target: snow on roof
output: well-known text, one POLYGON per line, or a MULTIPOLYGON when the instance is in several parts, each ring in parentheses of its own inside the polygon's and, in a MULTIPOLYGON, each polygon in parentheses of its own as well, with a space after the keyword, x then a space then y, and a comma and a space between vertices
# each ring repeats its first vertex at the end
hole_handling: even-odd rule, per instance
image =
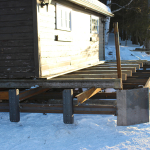
POLYGON ((84 6, 85 8, 90 9, 94 11, 98 12, 104 15, 112 17, 113 16, 114 16, 111 12, 110 8, 108 7, 104 4, 97 0, 67 0, 69 1, 77 4, 78 5, 84 6))

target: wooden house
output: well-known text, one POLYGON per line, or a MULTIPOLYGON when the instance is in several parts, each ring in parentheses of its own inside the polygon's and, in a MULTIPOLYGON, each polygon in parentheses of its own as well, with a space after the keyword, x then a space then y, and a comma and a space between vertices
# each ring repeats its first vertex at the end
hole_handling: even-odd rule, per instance
MULTIPOLYGON (((15 122, 20 121, 20 112, 55 113, 63 113, 63 122, 71 125, 74 121, 74 113, 78 114, 82 113, 87 114, 113 114, 118 115, 118 125, 129 125, 137 123, 149 122, 148 106, 150 81, 149 76, 149 70, 145 69, 149 67, 149 63, 142 60, 138 61, 124 61, 120 62, 118 34, 117 28, 115 28, 115 38, 117 61, 112 61, 104 63, 105 58, 104 37, 104 25, 107 16, 111 17, 113 15, 104 4, 97 0, 0 0, 0 112, 9 112, 10 116, 10 121, 15 122), (117 101, 110 105, 102 105, 98 102, 93 105, 83 105, 84 102, 98 93, 97 99, 102 98, 102 93, 105 98, 111 96, 101 92, 104 88, 127 89, 133 89, 133 90, 122 90, 117 91, 117 101), (45 101, 47 94, 50 99, 56 100, 58 97, 62 99, 61 103, 52 105, 52 101, 45 101), (38 105, 35 101, 30 101, 33 96, 38 96, 43 93, 38 105), (136 70, 143 66, 144 61, 144 70, 139 70, 136 75, 136 70), (142 84, 144 88, 135 90, 132 88, 139 88, 142 84), (87 91, 82 92, 81 88, 88 88, 87 91), (78 98, 75 104, 74 97, 78 98), (78 92, 74 91, 77 87, 78 92), (33 86, 37 88, 32 89, 33 86), (135 111, 137 116, 135 118, 135 111)), ((116 99, 116 93, 110 93, 112 97, 115 94, 116 99)))
POLYGON ((113 14, 107 10, 106 6, 97 0, 29 0, 0 0, 0 78, 27 78, 36 77, 38 78, 51 77, 67 72, 87 67, 100 62, 105 59, 104 38, 104 25, 106 16, 113 16, 113 14))

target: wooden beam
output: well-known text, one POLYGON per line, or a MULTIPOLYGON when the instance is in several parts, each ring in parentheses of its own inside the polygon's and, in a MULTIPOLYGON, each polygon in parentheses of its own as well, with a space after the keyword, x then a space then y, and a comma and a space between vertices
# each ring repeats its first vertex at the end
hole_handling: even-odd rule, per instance
POLYGON ((114 26, 114 30, 115 42, 116 52, 116 56, 117 68, 118 78, 121 78, 122 77, 121 73, 122 75, 121 68, 122 70, 121 66, 120 53, 120 49, 119 36, 118 26, 118 22, 116 22, 112 25, 114 26))
MULTIPOLYGON (((43 93, 30 98, 29 97, 29 101, 35 100, 43 102, 41 101, 45 100, 53 104, 54 102, 55 104, 55 100, 60 100, 61 102, 62 98, 62 92, 45 92, 47 93, 43 93)), ((116 99, 116 93, 97 93, 97 94, 91 97, 90 99, 116 99)), ((77 94, 78 96, 78 93, 74 93, 73 95, 74 99, 77 94)))
MULTIPOLYGON (((121 64, 121 67, 136 67, 136 69, 140 69, 140 64, 121 64)), ((104 64, 95 66, 93 67, 117 67, 117 64, 104 64)))
MULTIPOLYGON (((70 74, 117 74, 117 70, 80 70, 82 71, 77 71, 70 74)), ((127 74, 127 76, 132 76, 132 70, 122 70, 122 74, 123 73, 127 74)))
MULTIPOLYGON (((83 69, 86 70, 117 70, 117 67, 90 67, 92 68, 83 69)), ((121 67, 122 70, 132 70, 133 73, 136 72, 136 67, 121 67)))
POLYGON ((135 77, 150 77, 150 73, 148 72, 135 72, 137 73, 133 73, 132 76, 135 77))
POLYGON ((150 65, 150 61, 146 61, 145 63, 144 61, 144 65, 150 65))
MULTIPOLYGON (((142 66, 143 68, 143 62, 140 62, 136 61, 138 62, 134 61, 123 61, 122 59, 121 64, 139 64, 141 68, 142 66)), ((116 62, 107 62, 104 64, 116 64, 116 62)))
POLYGON ((94 87, 86 91, 84 91, 84 92, 77 95, 76 95, 78 103, 78 104, 81 103, 85 102, 85 101, 91 97, 96 94, 100 91, 101 91, 101 88, 96 88, 94 87))
POLYGON ((7 91, 0 91, 0 100, 8 100, 9 98, 9 92, 7 91))
MULTIPOLYGON (((66 75, 55 77, 60 79, 61 78, 117 78, 117 74, 68 74, 66 75)), ((122 80, 127 80, 127 74, 123 73, 122 76, 122 80)))
MULTIPOLYGON (((19 93, 19 100, 21 101, 31 97, 42 93, 48 90, 49 90, 49 88, 43 89, 41 88, 43 87, 38 87, 40 88, 36 88, 28 90, 27 90, 21 93, 19 93)), ((3 100, 9 100, 9 92, 7 91, 1 91, 0 94, 0 99, 3 100)))
POLYGON ((150 70, 137 70, 138 73, 150 73, 150 70))
POLYGON ((119 88, 119 90, 122 86, 122 80, 120 79, 107 79, 101 78, 93 79, 85 79, 79 78, 77 79, 64 79, 55 80, 57 79, 46 80, 36 79, 38 80, 28 79, 0 79, 0 88, 30 88, 31 86, 38 85, 42 87, 43 88, 86 88, 93 87, 100 88, 98 87, 105 88, 119 88))
POLYGON ((123 83, 123 89, 130 89, 139 88, 143 88, 145 84, 146 83, 123 83))
MULTIPOLYGON (((74 114, 116 114, 116 112, 117 108, 113 105, 97 105, 99 106, 93 105, 82 105, 78 106, 73 106, 74 114)), ((63 105, 57 105, 41 104, 32 104, 22 103, 21 102, 20 107, 21 105, 20 112, 37 113, 63 113, 63 105)), ((0 106, 0 112, 9 112, 9 104, 7 103, 1 103, 0 106)))
MULTIPOLYGON (((127 63, 125 62, 139 62, 137 63, 141 62, 139 63, 144 62, 149 62, 146 60, 121 60, 121 64, 123 62, 127 63)), ((107 60, 107 62, 112 63, 114 63, 115 62, 116 64, 116 60, 107 60)))
POLYGON ((51 88, 44 88, 44 89, 41 87, 37 87, 39 88, 35 88, 33 89, 27 90, 19 94, 19 100, 22 101, 33 96, 40 94, 49 90, 51 88))
POLYGON ((122 82, 124 83, 146 83, 148 79, 149 78, 129 78, 125 81, 122 82))
POLYGON ((150 88, 150 78, 149 78, 146 83, 144 87, 145 88, 150 88))

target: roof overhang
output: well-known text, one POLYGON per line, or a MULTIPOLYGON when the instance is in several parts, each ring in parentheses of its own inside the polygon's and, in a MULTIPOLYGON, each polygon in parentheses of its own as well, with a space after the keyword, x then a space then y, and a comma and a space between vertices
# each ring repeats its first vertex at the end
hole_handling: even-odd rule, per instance
POLYGON ((113 17, 114 16, 113 12, 112 14, 108 7, 104 4, 97 0, 67 0, 78 5, 85 7, 87 9, 89 9, 102 14, 106 16, 113 17))

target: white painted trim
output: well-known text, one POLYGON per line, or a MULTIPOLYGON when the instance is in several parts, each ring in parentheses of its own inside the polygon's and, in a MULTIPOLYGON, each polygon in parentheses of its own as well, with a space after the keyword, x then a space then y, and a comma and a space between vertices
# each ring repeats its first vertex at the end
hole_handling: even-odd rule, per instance
POLYGON ((108 7, 104 4, 97 0, 67 0, 78 5, 80 5, 86 8, 87 9, 93 10, 93 11, 106 15, 104 16, 108 16, 111 17, 115 15, 113 13, 112 15, 110 8, 108 7))
POLYGON ((99 34, 99 25, 100 21, 99 23, 99 17, 92 15, 91 14, 90 21, 90 27, 91 33, 95 34, 99 34), (93 19, 97 20, 98 24, 97 28, 97 32, 93 31, 92 30, 92 19, 93 19))
POLYGON ((71 31, 71 25, 72 27, 71 19, 72 19, 71 15, 72 9, 69 8, 64 6, 57 3, 56 6, 56 29, 64 30, 69 31, 71 31), (63 26, 64 22, 65 23, 65 19, 66 19, 65 17, 66 14, 67 12, 67 27, 63 26), (62 21, 61 18, 65 18, 62 21), (62 15, 64 16, 59 16, 62 15))

